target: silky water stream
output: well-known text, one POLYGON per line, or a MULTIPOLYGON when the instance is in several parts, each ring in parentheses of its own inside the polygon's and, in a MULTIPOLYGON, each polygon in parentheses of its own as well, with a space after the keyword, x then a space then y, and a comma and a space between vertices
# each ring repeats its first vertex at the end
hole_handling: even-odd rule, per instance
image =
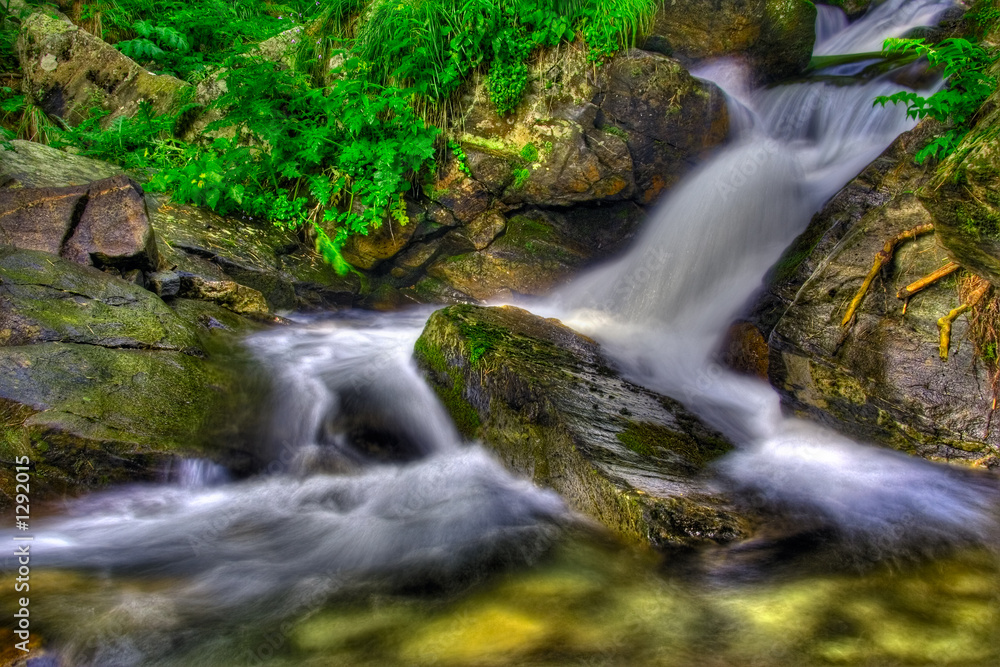
MULTIPOLYGON (((997 485, 889 451, 857 444, 811 424, 782 417, 776 394, 763 383, 730 374, 710 361, 724 330, 813 212, 911 124, 899 108, 872 109, 873 98, 899 88, 881 77, 849 83, 825 77, 764 90, 749 90, 732 63, 714 63, 696 74, 718 81, 730 94, 735 139, 677 186, 646 223, 631 252, 582 276, 546 300, 523 305, 597 338, 629 378, 679 399, 738 445, 714 470, 719 485, 734 494, 752 496, 787 519, 822 526, 831 536, 821 567, 721 567, 683 567, 616 544, 568 510, 560 498, 506 472, 479 445, 464 443, 411 361, 410 353, 430 310, 377 314, 356 312, 252 336, 245 344, 269 383, 270 410, 254 439, 262 473, 239 482, 205 462, 185 462, 169 484, 127 487, 81 498, 37 526, 31 586, 33 630, 45 639, 52 665, 104 667, 150 665, 854 665, 1000 665, 1000 572, 998 568, 997 485)), ((889 0, 852 25, 827 7, 820 15, 818 53, 870 52, 884 38, 928 22, 948 5, 920 0, 889 0)))

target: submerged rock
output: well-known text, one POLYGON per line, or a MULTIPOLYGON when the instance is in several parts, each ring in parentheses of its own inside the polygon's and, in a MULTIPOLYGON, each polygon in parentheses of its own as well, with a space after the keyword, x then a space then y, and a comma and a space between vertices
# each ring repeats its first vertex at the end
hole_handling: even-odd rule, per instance
POLYGON ((857 312, 853 326, 846 330, 840 324, 846 309, 870 269, 876 253, 891 236, 934 219, 914 193, 932 177, 931 169, 914 165, 912 158, 937 128, 925 123, 903 135, 827 204, 775 268, 768 294, 757 304, 754 320, 770 338, 769 378, 789 408, 859 440, 876 442, 930 459, 978 461, 1000 444, 1000 432, 989 428, 992 399, 990 376, 966 339, 967 323, 963 317, 954 324, 951 353, 946 363, 939 358, 937 319, 960 304, 954 276, 911 297, 904 315, 904 302, 895 296, 898 289, 942 266, 950 257, 931 234, 898 246, 893 262, 879 274, 857 312))
POLYGON ((597 344, 558 323, 512 307, 488 308, 460 304, 434 312, 415 347, 415 358, 461 430, 468 436, 481 438, 508 467, 558 491, 574 509, 597 519, 626 540, 667 548, 709 542, 725 542, 746 536, 749 522, 732 509, 725 499, 711 492, 699 475, 712 460, 731 449, 729 444, 674 401, 624 381, 608 365, 597 344))

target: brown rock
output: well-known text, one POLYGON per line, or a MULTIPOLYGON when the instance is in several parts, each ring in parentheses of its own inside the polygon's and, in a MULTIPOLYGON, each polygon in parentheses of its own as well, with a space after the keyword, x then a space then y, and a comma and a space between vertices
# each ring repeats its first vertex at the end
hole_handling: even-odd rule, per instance
POLYGON ((672 185, 695 164, 700 154, 726 140, 729 121, 724 96, 715 85, 694 78, 675 60, 647 52, 633 50, 616 58, 602 69, 604 93, 599 105, 606 118, 605 130, 623 134, 635 169, 635 178, 645 203, 650 203, 664 188, 672 185))
POLYGON ((476 250, 482 250, 489 246, 506 227, 506 219, 498 210, 490 210, 477 217, 456 233, 467 239, 476 250))
POLYGON ((343 249, 343 256, 352 265, 361 269, 371 269, 382 261, 392 257, 406 247, 416 231, 418 225, 413 220, 405 226, 390 218, 377 229, 369 231, 367 235, 353 235, 349 237, 343 249))
POLYGON ((267 303, 262 294, 258 291, 232 281, 224 280, 208 280, 202 277, 183 273, 180 277, 179 297, 203 300, 218 304, 236 313, 251 317, 264 318, 270 315, 267 303))
POLYGON ((44 251, 53 254, 59 254, 63 244, 79 217, 86 202, 87 186, 64 188, 28 188, 0 190, 0 239, 4 245, 9 245, 24 249, 44 251))
POLYGON ((460 222, 468 222, 485 211, 490 204, 491 196, 488 190, 484 186, 461 171, 457 161, 451 161, 448 173, 433 185, 431 199, 450 211, 453 217, 460 222))
POLYGON ((759 377, 764 380, 768 380, 768 361, 769 349, 766 341, 757 327, 748 322, 738 322, 731 326, 723 343, 723 360, 728 367, 743 374, 759 377))
POLYGON ((138 268, 144 271, 152 271, 158 267, 159 260, 155 238, 140 186, 126 176, 121 175, 90 184, 87 193, 87 200, 74 233, 64 246, 60 254, 68 259, 83 264, 122 269, 138 268))

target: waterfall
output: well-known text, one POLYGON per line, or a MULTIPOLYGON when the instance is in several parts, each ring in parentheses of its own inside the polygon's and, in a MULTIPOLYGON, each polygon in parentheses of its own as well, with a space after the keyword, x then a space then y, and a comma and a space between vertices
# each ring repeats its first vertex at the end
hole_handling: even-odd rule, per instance
MULTIPOLYGON (((472 582, 500 566, 534 564, 575 519, 558 496, 511 475, 476 444, 465 444, 410 357, 429 310, 391 314, 351 313, 253 335, 246 345, 270 389, 267 414, 256 446, 261 475, 234 481, 204 461, 184 462, 166 485, 134 486, 98 493, 69 503, 65 513, 39 522, 31 565, 99 573, 102 580, 150 577, 170 582, 169 592, 151 596, 149 615, 95 646, 67 650, 73 664, 136 665, 169 663, 186 637, 211 647, 226 632, 245 638, 244 623, 271 624, 312 614, 331 596, 436 589, 472 582)), ((729 372, 711 361, 728 325, 760 286, 761 278, 824 202, 912 124, 901 107, 871 108, 874 97, 895 91, 898 85, 882 78, 847 86, 816 80, 753 91, 736 65, 720 62, 704 65, 694 74, 717 81, 730 97, 734 139, 670 191, 626 254, 588 272, 543 302, 527 306, 596 338, 629 379, 678 399, 738 445, 714 470, 731 492, 766 505, 808 525, 835 531, 843 541, 877 559, 910 548, 995 541, 995 489, 928 462, 851 441, 818 426, 782 416, 777 394, 766 383, 729 372)), ((839 10, 820 8, 817 54, 877 51, 883 38, 931 21, 950 4, 928 0, 886 0, 853 24, 839 10)), ((507 627, 529 634, 530 623, 506 617, 507 627)))
MULTIPOLYGON (((861 85, 840 86, 820 81, 794 84, 747 94, 735 87, 754 120, 741 123, 735 144, 720 152, 667 195, 625 256, 591 271, 555 294, 547 304, 533 307, 597 339, 631 380, 676 398, 730 437, 741 449, 718 467, 733 489, 764 499, 770 506, 812 518, 882 552, 920 542, 919 536, 933 535, 935 541, 980 542, 996 539, 996 489, 967 483, 947 469, 899 453, 872 449, 810 424, 782 417, 777 395, 767 384, 721 369, 711 360, 726 329, 759 286, 763 275, 827 199, 913 123, 901 108, 872 108, 872 99, 899 88, 889 80, 877 79, 861 85)), ((944 8, 940 3, 890 0, 871 12, 870 17, 824 42, 828 53, 870 48, 874 35, 899 34, 914 22, 924 22, 944 8)))

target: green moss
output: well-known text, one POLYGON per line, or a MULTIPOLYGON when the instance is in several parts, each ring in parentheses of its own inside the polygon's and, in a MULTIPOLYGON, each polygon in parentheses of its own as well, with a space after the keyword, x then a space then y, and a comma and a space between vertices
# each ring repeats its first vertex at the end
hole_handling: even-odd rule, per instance
POLYGON ((614 125, 607 125, 601 130, 604 132, 611 135, 618 137, 624 141, 628 141, 628 134, 622 129, 614 125))
POLYGON ((537 161, 539 157, 539 152, 533 143, 529 143, 524 146, 520 152, 520 157, 528 163, 533 163, 537 161))
POLYGON ((453 420, 460 433, 469 438, 475 437, 481 425, 481 421, 475 408, 464 399, 465 387, 460 369, 451 368, 440 347, 429 340, 427 336, 422 335, 414 344, 414 356, 418 363, 436 374, 432 387, 453 420))
POLYGON ((701 437, 701 443, 692 437, 685 437, 670 429, 655 423, 629 421, 625 430, 616 435, 617 439, 633 452, 645 457, 655 457, 659 451, 668 450, 680 456, 692 465, 701 467, 730 450, 730 446, 722 440, 701 437))
POLYGON ((495 348, 504 339, 503 332, 499 329, 480 324, 461 323, 458 328, 467 348, 470 365, 476 365, 484 356, 495 348))

